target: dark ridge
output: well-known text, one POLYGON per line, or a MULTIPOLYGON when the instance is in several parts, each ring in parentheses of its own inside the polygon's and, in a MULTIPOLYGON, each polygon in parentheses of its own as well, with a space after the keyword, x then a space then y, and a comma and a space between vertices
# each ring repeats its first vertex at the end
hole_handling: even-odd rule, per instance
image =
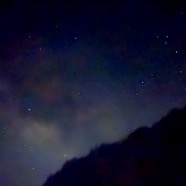
POLYGON ((120 142, 107 145, 103 145, 92 151, 85 157, 77 159, 74 159, 66 163, 60 171, 49 177, 45 184, 42 186, 163 186, 167 185, 184 186, 186 185, 186 106, 182 109, 173 109, 167 116, 163 118, 157 123, 150 128, 146 127, 142 127, 133 132, 128 138, 120 142))

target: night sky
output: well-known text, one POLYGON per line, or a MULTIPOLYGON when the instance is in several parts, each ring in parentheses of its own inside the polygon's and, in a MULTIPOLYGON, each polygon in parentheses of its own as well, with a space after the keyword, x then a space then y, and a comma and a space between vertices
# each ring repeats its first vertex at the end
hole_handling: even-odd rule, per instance
POLYGON ((56 2, 33 1, 3 2, 0 6, 0 162, 0 186, 38 186, 45 182, 47 176, 59 170, 65 161, 74 157, 84 156, 93 148, 103 143, 110 143, 124 138, 138 127, 145 125, 149 126, 158 121, 171 109, 175 107, 183 107, 186 103, 186 17, 185 4, 180 1, 165 1, 160 3, 156 1, 135 0, 111 1, 99 3, 70 1, 56 2))

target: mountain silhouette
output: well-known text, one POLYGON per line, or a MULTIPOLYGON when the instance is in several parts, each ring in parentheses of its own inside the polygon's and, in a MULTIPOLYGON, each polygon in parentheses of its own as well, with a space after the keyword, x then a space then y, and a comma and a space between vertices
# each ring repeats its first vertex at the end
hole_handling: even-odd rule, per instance
POLYGON ((85 157, 77 159, 72 159, 65 164, 60 171, 53 175, 51 175, 43 186, 169 186, 173 185, 178 186, 186 186, 186 106, 182 109, 174 109, 165 117, 151 127, 141 127, 128 136, 128 138, 119 142, 107 145, 102 145, 98 148, 92 151, 85 157))

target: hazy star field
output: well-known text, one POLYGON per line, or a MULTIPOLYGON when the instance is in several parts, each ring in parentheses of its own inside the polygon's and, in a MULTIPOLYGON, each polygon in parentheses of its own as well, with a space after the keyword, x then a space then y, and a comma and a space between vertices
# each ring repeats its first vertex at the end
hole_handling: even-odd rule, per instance
POLYGON ((85 155, 93 148, 103 143, 109 143, 122 139, 139 126, 150 125, 159 120, 172 108, 185 106, 186 102, 186 16, 185 5, 180 1, 159 3, 155 1, 148 1, 128 0, 99 3, 70 1, 53 1, 49 2, 28 0, 22 1, 1 3, 0 8, 0 161, 0 186, 38 186, 45 182, 46 177, 60 169, 65 161, 74 157, 79 157, 85 155))

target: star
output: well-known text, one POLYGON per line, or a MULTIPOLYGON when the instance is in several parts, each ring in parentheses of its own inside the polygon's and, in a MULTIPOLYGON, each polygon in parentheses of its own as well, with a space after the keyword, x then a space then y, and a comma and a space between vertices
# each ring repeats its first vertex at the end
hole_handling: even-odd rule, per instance
POLYGON ((28 108, 29 113, 31 110, 31 108, 28 108))

